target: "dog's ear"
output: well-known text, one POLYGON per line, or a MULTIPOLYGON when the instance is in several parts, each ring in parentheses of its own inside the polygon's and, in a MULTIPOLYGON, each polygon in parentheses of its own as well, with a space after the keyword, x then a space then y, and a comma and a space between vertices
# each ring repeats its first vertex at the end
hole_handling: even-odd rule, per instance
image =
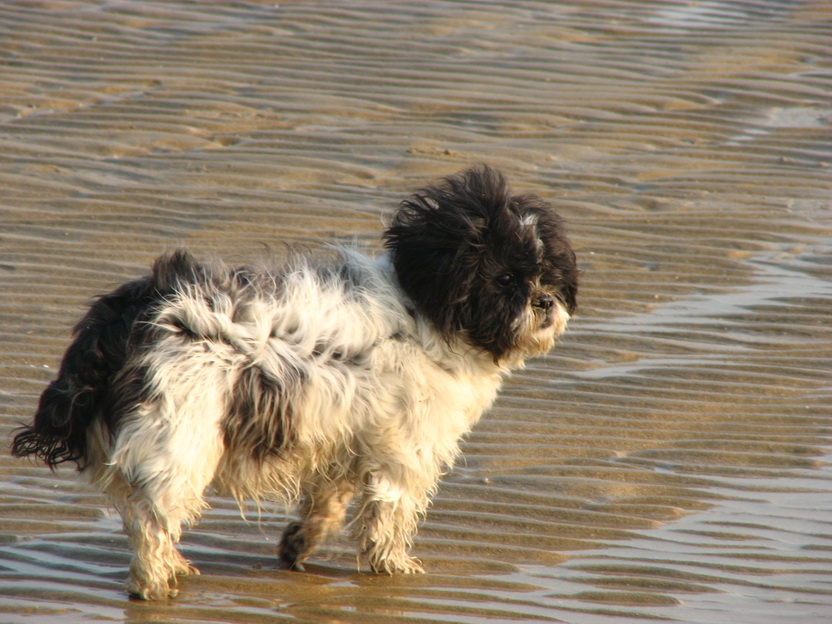
POLYGON ((385 246, 390 252, 401 287, 423 314, 427 316, 444 336, 448 337, 463 328, 458 309, 468 297, 475 284, 480 253, 488 245, 487 234, 497 216, 504 211, 509 199, 506 181, 499 172, 486 166, 480 166, 465 171, 419 190, 401 203, 384 235, 385 246))

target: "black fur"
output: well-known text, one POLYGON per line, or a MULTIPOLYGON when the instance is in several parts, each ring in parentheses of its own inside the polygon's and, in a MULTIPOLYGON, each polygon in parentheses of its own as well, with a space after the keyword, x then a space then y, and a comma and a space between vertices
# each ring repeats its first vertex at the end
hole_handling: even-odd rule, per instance
POLYGON ((154 264, 150 275, 123 285, 111 293, 98 298, 73 331, 74 339, 65 353, 56 379, 42 392, 32 426, 23 426, 12 442, 12 455, 19 457, 34 455, 41 458, 52 469, 65 461, 75 462, 81 470, 87 465, 87 429, 99 418, 112 432, 117 428, 119 417, 136 404, 144 390, 142 370, 125 368, 132 354, 149 340, 150 327, 146 322, 160 301, 174 293, 181 284, 212 279, 210 273, 189 254, 180 250, 161 256, 154 264))
POLYGON ((41 395, 32 425, 24 428, 14 439, 11 453, 17 457, 37 455, 52 469, 66 461, 76 462, 81 469, 86 465, 87 428, 99 417, 112 426, 113 403, 118 400, 111 392, 113 380, 121 371, 130 354, 142 340, 142 322, 161 297, 170 292, 183 274, 194 275, 195 263, 191 257, 183 253, 171 254, 167 262, 158 261, 152 275, 124 284, 113 292, 99 297, 74 329, 74 339, 64 355, 57 377, 41 395))
POLYGON ((306 553, 308 546, 305 534, 303 522, 295 521, 288 524, 283 533, 278 549, 278 553, 282 564, 285 568, 297 571, 304 571, 304 567, 301 562, 302 555, 306 553))
POLYGON ((236 449, 240 455, 249 455, 260 461, 271 455, 279 454, 292 440, 292 401, 303 384, 304 372, 296 369, 285 379, 274 379, 258 366, 250 366, 243 371, 232 394, 229 411, 223 422, 224 432, 224 440, 226 447, 236 449))
POLYGON ((552 302, 541 291, 550 292, 561 301, 571 315, 576 307, 578 272, 574 253, 565 235, 563 222, 548 203, 533 195, 512 196, 502 175, 486 165, 446 178, 440 185, 426 187, 402 203, 385 235, 385 246, 391 250, 395 269, 402 287, 424 315, 428 317, 448 341, 459 331, 465 331, 473 343, 487 350, 497 360, 514 348, 516 336, 511 321, 519 315, 533 296, 535 305, 550 307, 552 302), (521 227, 522 217, 536 219, 536 227, 521 227))

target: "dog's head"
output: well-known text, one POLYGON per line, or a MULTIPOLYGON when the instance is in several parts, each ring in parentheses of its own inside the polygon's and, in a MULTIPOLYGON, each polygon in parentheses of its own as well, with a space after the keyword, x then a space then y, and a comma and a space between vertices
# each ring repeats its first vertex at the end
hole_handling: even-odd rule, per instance
POLYGON ((402 288, 447 342, 460 338, 489 352, 495 361, 523 359, 550 350, 576 308, 578 277, 575 255, 565 235, 563 222, 548 203, 533 195, 511 195, 502 174, 486 166, 467 170, 417 192, 401 204, 385 234, 385 246, 390 250, 393 264, 402 288))

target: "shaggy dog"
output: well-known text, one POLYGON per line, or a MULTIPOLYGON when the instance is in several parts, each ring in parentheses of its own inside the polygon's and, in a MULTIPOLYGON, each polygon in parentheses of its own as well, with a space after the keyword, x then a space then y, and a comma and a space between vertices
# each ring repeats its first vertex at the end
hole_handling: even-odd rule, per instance
POLYGON ((576 307, 578 269, 561 220, 548 204, 534 195, 511 195, 502 174, 482 165, 428 186, 401 203, 384 235, 385 253, 375 260, 349 249, 339 249, 337 260, 321 261, 296 253, 283 265, 232 268, 218 262, 202 263, 181 249, 158 258, 149 274, 97 299, 75 330, 57 377, 42 394, 33 424, 15 436, 13 455, 36 455, 52 468, 73 461, 119 510, 134 552, 126 589, 138 598, 157 599, 175 595, 176 575, 198 572, 176 549, 183 527, 195 523, 206 506, 204 493, 209 486, 242 501, 267 497, 298 503, 301 519, 286 527, 278 552, 285 566, 298 569, 325 537, 342 529, 350 500, 356 499, 350 528, 367 563, 377 573, 422 573, 422 567, 407 552, 441 474, 454 464, 460 441, 494 400, 504 376, 527 358, 550 351, 576 307))

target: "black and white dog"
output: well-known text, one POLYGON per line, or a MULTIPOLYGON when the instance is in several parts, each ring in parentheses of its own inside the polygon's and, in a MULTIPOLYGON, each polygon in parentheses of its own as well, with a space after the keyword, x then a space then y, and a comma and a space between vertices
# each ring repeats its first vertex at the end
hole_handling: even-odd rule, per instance
POLYGON ((42 394, 33 425, 20 431, 13 442, 14 456, 37 455, 51 467, 71 460, 107 495, 121 515, 134 552, 127 589, 132 595, 152 600, 175 595, 176 575, 198 572, 176 549, 184 525, 195 524, 206 505, 203 494, 210 486, 239 500, 272 498, 299 503, 300 520, 287 526, 278 552, 285 565, 298 568, 326 536, 341 530, 351 499, 357 499, 350 527, 370 567, 376 572, 415 573, 423 569, 407 552, 439 478, 459 453, 459 441, 493 402, 505 374, 530 357, 550 351, 576 307, 578 269, 560 217, 536 195, 511 195, 501 173, 482 165, 426 187, 402 202, 384 235, 385 253, 375 260, 349 249, 339 249, 336 260, 326 262, 295 253, 284 265, 231 268, 218 262, 200 263, 183 250, 160 256, 150 274, 97 299, 77 327, 57 377, 42 394))

